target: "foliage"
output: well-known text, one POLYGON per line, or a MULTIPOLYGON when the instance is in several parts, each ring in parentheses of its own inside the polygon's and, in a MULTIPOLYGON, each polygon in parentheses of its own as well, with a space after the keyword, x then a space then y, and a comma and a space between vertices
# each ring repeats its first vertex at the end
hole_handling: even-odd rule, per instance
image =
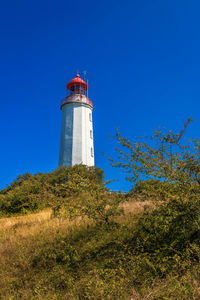
POLYGON ((134 183, 141 181, 150 180, 152 179, 159 180, 171 183, 178 183, 181 185, 181 189, 187 190, 187 186, 193 183, 200 183, 200 144, 198 140, 184 141, 183 137, 187 127, 191 120, 191 118, 186 121, 183 129, 177 134, 170 131, 164 131, 157 130, 152 136, 149 142, 143 139, 140 141, 133 142, 121 136, 117 129, 116 140, 120 147, 115 150, 118 152, 118 159, 116 160, 109 158, 111 165, 117 167, 124 168, 129 175, 128 180, 134 183))
POLYGON ((130 197, 137 196, 137 195, 142 199, 146 200, 147 199, 163 201, 171 198, 172 197, 177 195, 177 186, 175 183, 163 182, 159 180, 153 179, 150 180, 142 181, 137 182, 131 190, 129 191, 128 196, 130 197))
POLYGON ((113 217, 119 215, 123 212, 122 209, 119 209, 119 204, 123 201, 123 197, 119 194, 117 195, 110 193, 108 189, 105 186, 106 183, 102 183, 102 180, 99 181, 99 177, 87 172, 90 169, 87 167, 82 165, 78 165, 68 169, 68 180, 64 183, 58 185, 52 186, 47 186, 48 195, 46 195, 46 199, 48 198, 50 206, 53 207, 55 215, 59 215, 60 209, 64 210, 65 215, 72 218, 80 216, 81 217, 87 217, 93 220, 93 222, 100 224, 108 224, 112 221, 113 217))
POLYGON ((61 206, 66 199, 75 195, 80 192, 84 181, 92 182, 98 186, 103 186, 104 177, 103 170, 93 167, 88 167, 81 165, 69 168, 61 167, 52 172, 43 174, 39 173, 32 175, 28 173, 18 176, 7 188, 0 191, 0 213, 5 215, 14 214, 21 214, 36 211, 48 207, 54 207, 61 206), (78 180, 72 184, 72 179, 77 176, 78 180))
POLYGON ((88 167, 84 165, 78 165, 68 168, 62 167, 52 172, 44 174, 39 173, 32 175, 28 173, 18 177, 12 182, 10 186, 0 192, 0 209, 1 215, 23 214, 25 213, 37 211, 50 206, 53 210, 54 217, 64 212, 65 215, 72 218, 79 216, 88 218, 99 224, 108 224, 112 222, 114 216, 120 215, 123 211, 119 208, 119 204, 122 202, 123 198, 121 194, 116 195, 109 192, 109 190, 105 187, 103 170, 95 167, 88 167))
POLYGON ((152 261, 159 276, 166 276, 167 273, 178 266, 180 272, 182 272, 189 268, 191 264, 199 262, 200 221, 200 204, 198 199, 188 199, 186 202, 179 199, 175 199, 162 206, 152 212, 148 212, 138 221, 136 233, 132 241, 134 245, 134 251, 140 255, 145 253, 152 261))
POLYGON ((171 182, 166 181, 162 181, 154 179, 150 179, 152 180, 141 181, 137 182, 133 187, 127 194, 127 198, 134 197, 138 198, 137 197, 141 200, 149 200, 154 201, 154 200, 162 202, 163 201, 169 201, 175 199, 189 199, 190 197, 194 197, 199 200, 200 196, 200 185, 196 182, 197 183, 188 184, 183 186, 178 182, 171 183, 171 182))

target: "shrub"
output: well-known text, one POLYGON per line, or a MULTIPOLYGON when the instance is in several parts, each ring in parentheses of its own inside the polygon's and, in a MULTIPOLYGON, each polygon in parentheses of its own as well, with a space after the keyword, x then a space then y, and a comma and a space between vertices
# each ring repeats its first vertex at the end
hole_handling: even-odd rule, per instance
POLYGON ((78 165, 70 168, 61 167, 52 172, 43 174, 38 172, 34 175, 27 173, 23 175, 19 175, 8 187, 0 191, 0 211, 2 215, 20 214, 37 211, 46 207, 51 207, 55 208, 62 205, 69 198, 75 195, 83 189, 84 189, 83 182, 87 180, 96 184, 96 185, 103 186, 104 176, 103 170, 95 167, 89 167, 82 165, 78 165), (76 181, 71 179, 77 177, 76 181))

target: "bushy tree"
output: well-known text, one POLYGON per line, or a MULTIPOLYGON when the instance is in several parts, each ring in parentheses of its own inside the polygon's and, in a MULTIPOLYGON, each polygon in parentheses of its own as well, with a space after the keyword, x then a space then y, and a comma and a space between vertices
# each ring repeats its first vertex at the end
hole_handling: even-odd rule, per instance
POLYGON ((67 182, 60 184, 56 184, 55 186, 49 185, 46 186, 47 193, 46 197, 49 197, 49 204, 53 207, 54 215, 58 215, 61 208, 67 216, 72 218, 79 216, 83 217, 85 216, 92 220, 96 223, 101 224, 108 224, 113 222, 113 217, 118 215, 122 213, 122 209, 119 209, 119 205, 122 201, 123 197, 119 194, 117 195, 110 193, 106 185, 108 182, 104 183, 103 178, 103 170, 92 167, 88 167, 84 165, 77 165, 67 169, 67 182))
POLYGON ((180 192, 187 193, 188 189, 191 185, 200 184, 200 144, 198 140, 187 140, 183 138, 187 127, 192 120, 191 118, 186 121, 183 129, 178 133, 173 133, 172 131, 162 130, 156 130, 149 140, 142 138, 133 142, 121 136, 118 129, 115 139, 119 146, 116 150, 118 154, 118 158, 116 159, 109 158, 111 165, 115 167, 123 168, 129 175, 127 179, 137 186, 139 182, 149 180, 165 182, 176 185, 180 192))

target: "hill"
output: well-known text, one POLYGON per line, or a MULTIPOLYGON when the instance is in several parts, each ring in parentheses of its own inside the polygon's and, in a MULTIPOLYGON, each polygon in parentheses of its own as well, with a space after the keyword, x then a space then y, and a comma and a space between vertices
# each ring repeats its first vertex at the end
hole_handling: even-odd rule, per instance
POLYGON ((150 201, 141 201, 137 197, 121 204, 125 209, 125 214, 115 218, 116 222, 109 225, 103 225, 95 224, 87 218, 78 217, 72 220, 61 217, 52 217, 52 211, 48 209, 35 214, 0 219, 0 279, 0 289, 1 299, 199 299, 200 295, 199 272, 199 237, 197 229, 197 220, 199 220, 199 209, 194 205, 188 203, 182 204, 178 202, 160 204, 150 201))

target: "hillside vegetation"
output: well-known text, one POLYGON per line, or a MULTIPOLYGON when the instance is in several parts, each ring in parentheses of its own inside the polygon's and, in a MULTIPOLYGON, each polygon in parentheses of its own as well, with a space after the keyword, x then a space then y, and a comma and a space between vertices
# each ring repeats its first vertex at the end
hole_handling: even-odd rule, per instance
POLYGON ((181 140, 188 123, 179 134, 156 132, 153 141, 133 143, 117 134, 116 138, 119 146, 117 160, 109 159, 114 166, 124 168, 130 174, 129 178, 134 184, 132 190, 125 194, 110 192, 105 185, 102 170, 81 165, 68 168, 60 168, 48 174, 41 174, 20 176, 8 187, 0 192, 0 209, 1 213, 0 226, 0 294, 2 299, 200 299, 200 185, 200 148, 198 142, 182 144, 181 140))
POLYGON ((125 216, 116 217, 116 222, 109 225, 98 225, 88 220, 78 217, 72 220, 65 218, 52 217, 51 210, 46 210, 40 213, 19 217, 5 218, 0 220, 0 239, 1 243, 0 252, 0 291, 2 299, 190 299, 198 299, 200 295, 199 272, 199 257, 200 253, 199 244, 200 239, 199 232, 199 213, 200 205, 196 202, 181 203, 177 201, 167 203, 155 208, 156 204, 152 207, 150 202, 141 202, 133 200, 124 204, 125 210, 125 216))

